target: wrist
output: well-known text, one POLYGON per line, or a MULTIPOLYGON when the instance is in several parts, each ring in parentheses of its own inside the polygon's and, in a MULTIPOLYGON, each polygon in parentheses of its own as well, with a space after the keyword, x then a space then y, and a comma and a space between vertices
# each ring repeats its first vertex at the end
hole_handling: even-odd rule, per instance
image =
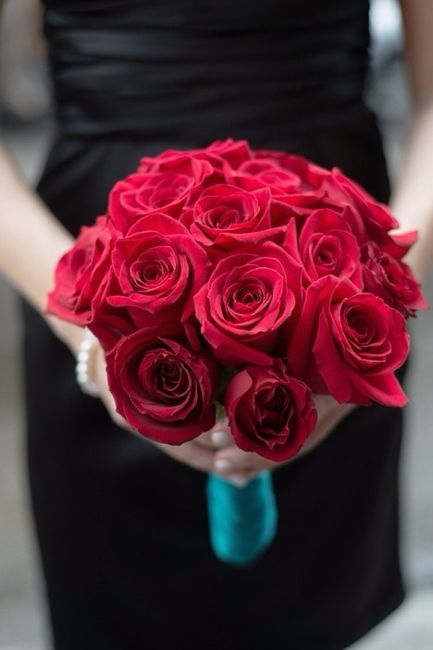
POLYGON ((54 334, 67 346, 74 357, 77 357, 80 350, 80 345, 83 339, 84 333, 84 328, 48 315, 47 321, 54 334))

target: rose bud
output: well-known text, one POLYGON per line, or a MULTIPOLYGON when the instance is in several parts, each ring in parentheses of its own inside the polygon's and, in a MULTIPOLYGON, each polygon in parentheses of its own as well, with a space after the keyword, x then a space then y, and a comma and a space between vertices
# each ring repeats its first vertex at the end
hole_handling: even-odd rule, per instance
POLYGON ((276 360, 271 367, 247 367, 235 375, 230 381, 226 390, 224 402, 233 438, 241 449, 256 453, 268 459, 278 462, 288 460, 297 454, 316 425, 317 415, 311 391, 306 384, 290 376, 286 364, 280 360, 276 360))

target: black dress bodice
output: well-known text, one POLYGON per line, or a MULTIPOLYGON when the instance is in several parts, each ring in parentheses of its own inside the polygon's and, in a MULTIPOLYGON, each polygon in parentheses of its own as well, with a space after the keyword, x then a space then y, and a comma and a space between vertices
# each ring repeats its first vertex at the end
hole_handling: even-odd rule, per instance
POLYGON ((278 143, 293 132, 356 119, 363 110, 363 94, 368 62, 368 2, 363 0, 176 0, 47 0, 46 28, 60 121, 65 132, 79 135, 122 134, 139 135, 151 140, 198 142, 230 136, 278 143))
MULTIPOLYGON (((29 307, 25 311, 26 341, 28 450, 33 506, 45 576, 56 650, 140 650, 144 648, 205 650, 341 650, 371 629, 401 602, 403 595, 398 548, 398 465, 402 428, 402 411, 378 406, 356 410, 313 452, 273 473, 280 517, 278 536, 271 549, 252 567, 241 570, 220 564, 210 550, 205 498, 206 476, 170 459, 149 443, 118 430, 98 401, 82 395, 75 384, 73 358, 29 307)), ((115 181, 133 171, 140 157, 169 148, 197 147, 219 138, 247 138, 251 145, 300 153, 327 167, 337 165, 382 201, 388 198, 389 187, 380 137, 374 117, 362 100, 368 66, 368 0, 45 0, 45 25, 55 92, 58 132, 37 190, 54 214, 73 232, 106 210, 108 192, 115 181)))

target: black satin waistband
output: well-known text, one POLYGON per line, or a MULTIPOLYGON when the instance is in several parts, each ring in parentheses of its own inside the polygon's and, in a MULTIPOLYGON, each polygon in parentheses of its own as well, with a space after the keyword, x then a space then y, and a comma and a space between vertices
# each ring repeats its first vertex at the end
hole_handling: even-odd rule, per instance
POLYGON ((101 2, 105 11, 95 9, 96 3, 73 3, 76 10, 67 12, 64 2, 48 4, 45 21, 60 125, 65 134, 88 136, 115 134, 139 135, 151 139, 190 139, 195 142, 228 137, 245 137, 262 132, 267 143, 287 133, 346 120, 364 110, 363 95, 368 59, 368 1, 331 0, 319 9, 319 1, 289 2, 262 0, 210 3, 202 0, 204 6, 212 4, 215 9, 207 15, 200 3, 171 2, 171 7, 177 14, 177 20, 164 12, 165 3, 134 2, 114 3, 101 2), (115 25, 113 5, 121 19, 115 25), (182 14, 183 4, 188 4, 189 14, 182 14), (191 13, 191 5, 197 5, 197 14, 191 13))

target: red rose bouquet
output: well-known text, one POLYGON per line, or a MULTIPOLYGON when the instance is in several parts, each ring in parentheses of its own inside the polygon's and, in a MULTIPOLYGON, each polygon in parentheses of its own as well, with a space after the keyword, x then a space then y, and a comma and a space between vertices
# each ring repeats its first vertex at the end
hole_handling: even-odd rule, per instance
MULTIPOLYGON (((106 351, 108 381, 119 413, 142 435, 155 441, 178 445, 210 429, 215 423, 217 401, 224 405, 237 446, 275 461, 288 460, 297 454, 316 425, 313 392, 332 395, 339 403, 405 405, 406 397, 394 373, 407 357, 409 341, 405 320, 425 306, 421 290, 403 259, 417 234, 392 235, 398 223, 389 210, 336 169, 326 170, 301 157, 275 151, 252 151, 246 142, 229 140, 192 151, 166 151, 155 157, 143 157, 137 172, 116 183, 110 193, 107 213, 82 230, 72 249, 61 258, 56 269, 55 287, 48 299, 48 312, 92 330, 106 351)), ((219 556, 238 563, 252 559, 272 538, 275 526, 270 478, 263 476, 242 490, 210 477, 209 493, 212 539, 219 556), (223 529, 232 516, 221 509, 224 499, 227 507, 244 512, 236 549, 227 550, 228 533, 223 529), (266 522, 258 532, 257 520, 266 522)))

